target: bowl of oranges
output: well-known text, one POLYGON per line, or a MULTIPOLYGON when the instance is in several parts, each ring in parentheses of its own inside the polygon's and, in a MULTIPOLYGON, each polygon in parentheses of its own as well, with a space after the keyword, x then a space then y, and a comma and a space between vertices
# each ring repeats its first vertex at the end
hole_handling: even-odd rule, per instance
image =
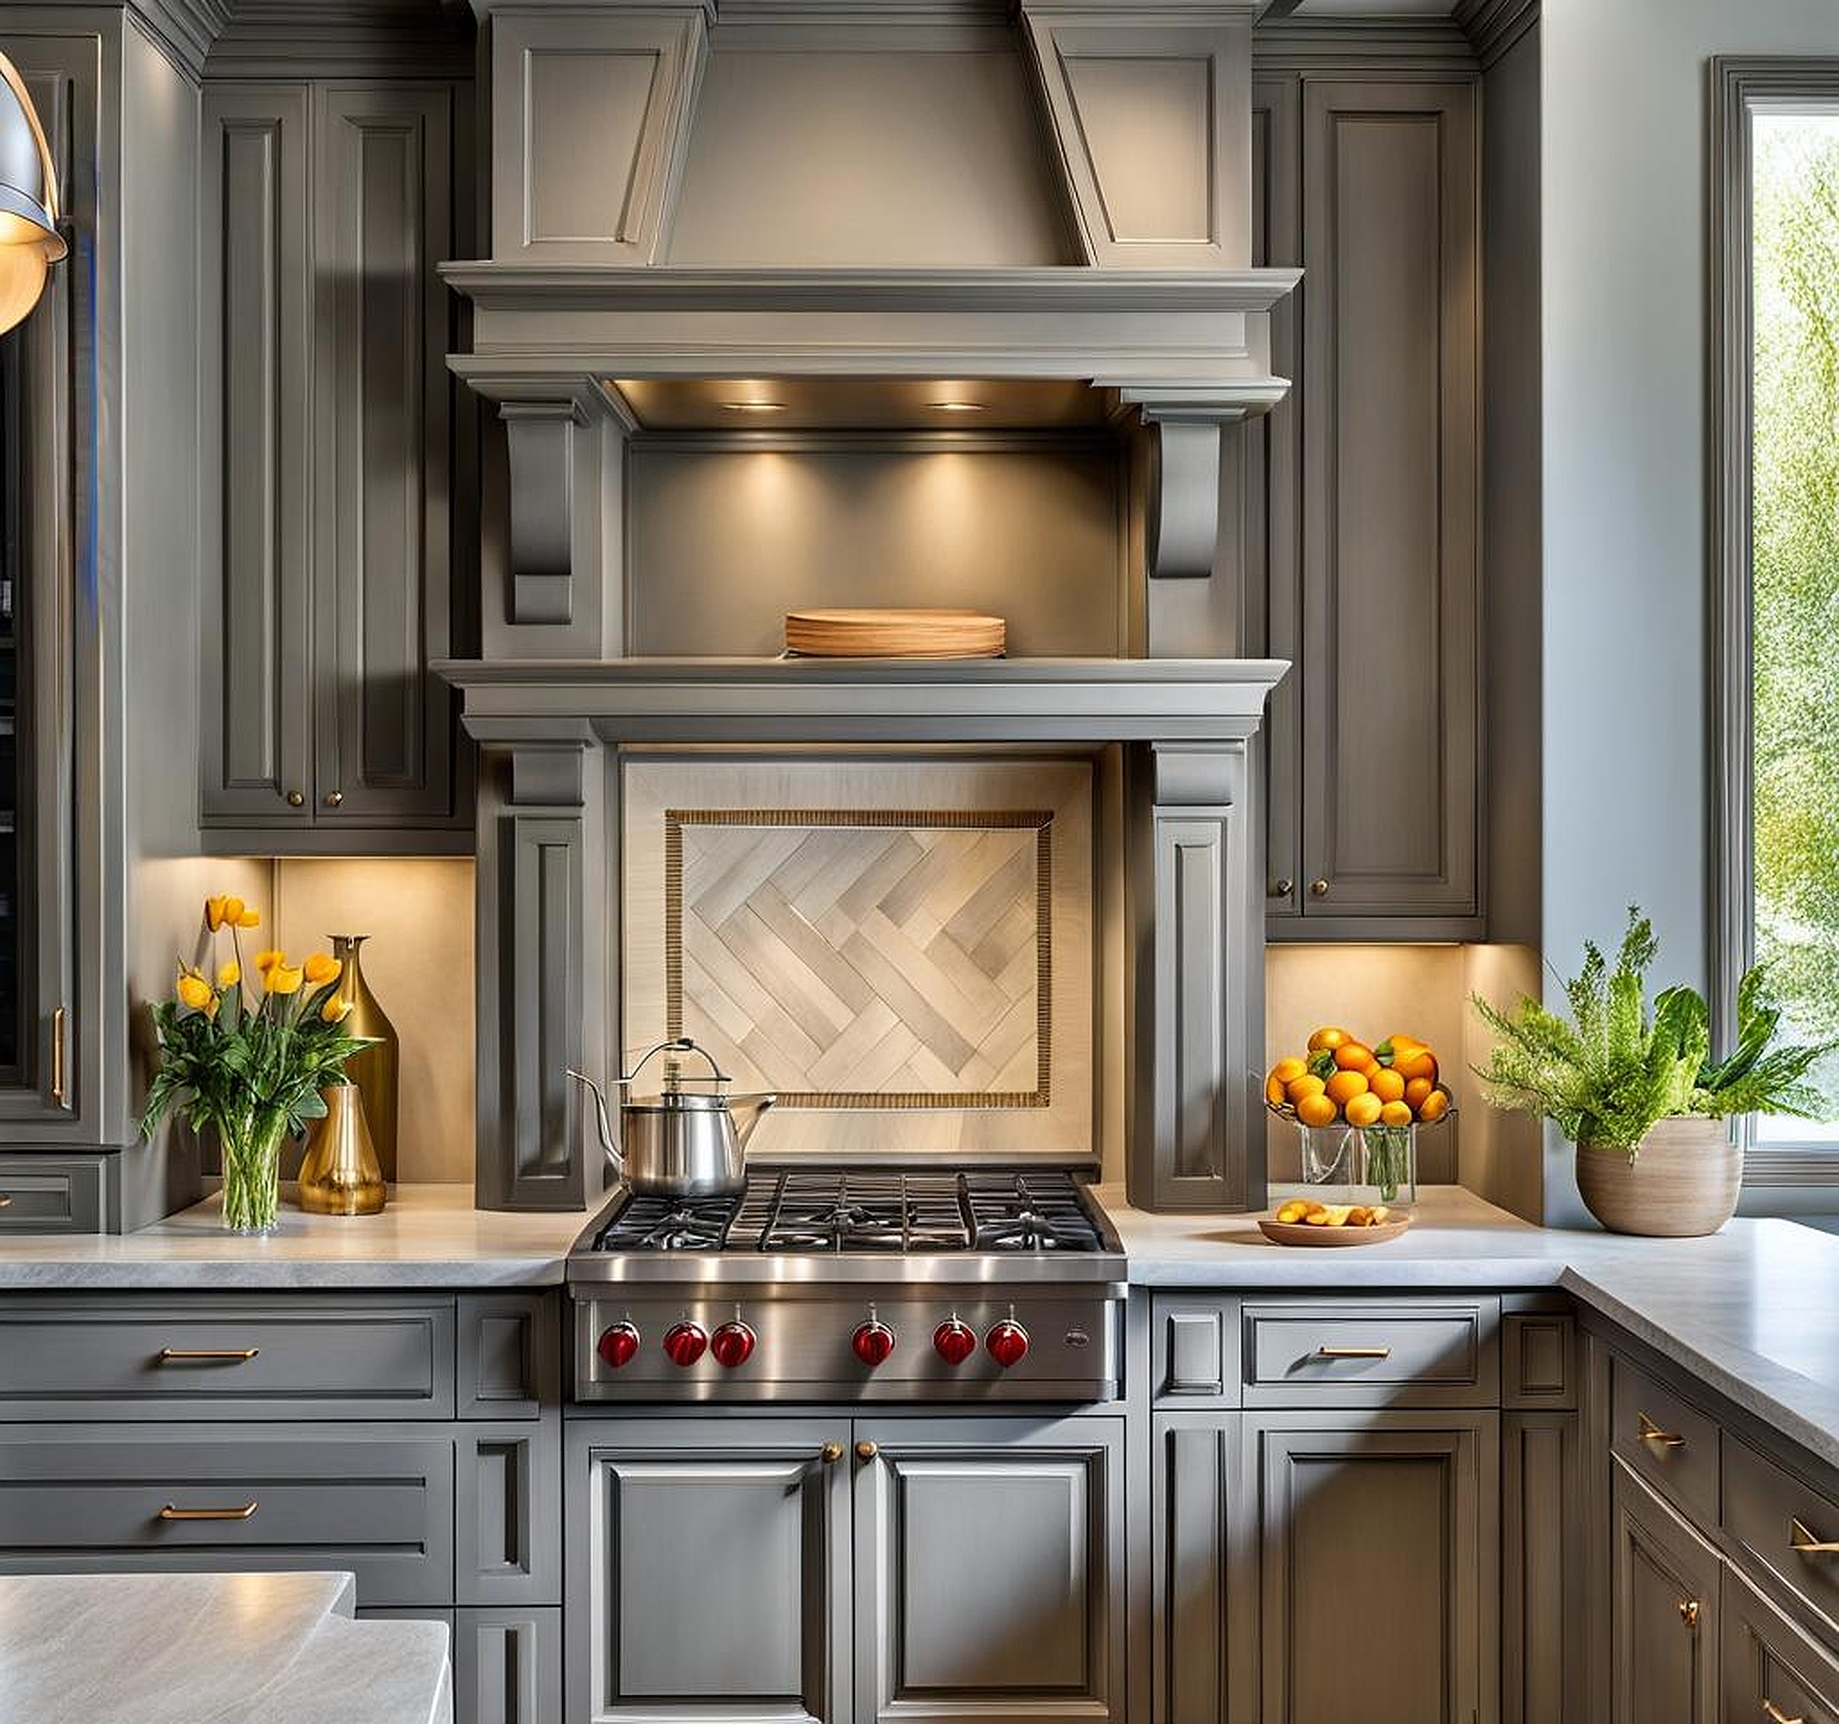
POLYGON ((1421 1126, 1435 1126, 1455 1114, 1455 1101, 1442 1080, 1436 1053, 1421 1039, 1399 1032, 1370 1045, 1340 1027, 1324 1026, 1311 1034, 1305 1054, 1279 1059, 1267 1075, 1265 1094, 1269 1110, 1299 1126, 1304 1184, 1345 1188, 1350 1194, 1371 1193, 1384 1203, 1414 1199, 1417 1130, 1421 1126))

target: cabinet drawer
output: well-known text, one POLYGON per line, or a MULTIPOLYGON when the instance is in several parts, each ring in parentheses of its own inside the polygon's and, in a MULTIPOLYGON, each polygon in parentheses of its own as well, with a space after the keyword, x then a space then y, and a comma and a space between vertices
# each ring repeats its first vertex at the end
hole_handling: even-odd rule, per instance
POLYGON ((1152 1365, 1157 1405, 1171 1408, 1237 1405, 1240 1393, 1238 1300, 1228 1297, 1202 1295, 1198 1297, 1161 1296, 1154 1301, 1152 1365))
POLYGON ((1499 1404, 1498 1299, 1390 1300, 1340 1299, 1324 1302, 1247 1303, 1242 1310, 1243 1400, 1248 1407, 1322 1406, 1490 1406, 1499 1404))
POLYGON ((365 1604, 447 1603, 453 1591, 453 1446, 446 1437, 382 1434, 360 1427, 322 1427, 305 1437, 258 1427, 175 1430, 158 1426, 122 1426, 102 1432, 92 1427, 48 1427, 0 1442, 0 1569, 8 1572, 350 1570, 365 1604))
POLYGON ((447 1305, 383 1303, 338 1307, 290 1301, 38 1302, 23 1300, 0 1306, 0 1419, 450 1418, 453 1414, 453 1313, 447 1305))
POLYGON ((1663 1386, 1657 1378, 1619 1355, 1611 1355, 1611 1441, 1613 1450, 1639 1475, 1667 1493, 1704 1528, 1718 1525, 1719 1427, 1711 1417, 1663 1386))
POLYGON ((1724 1444, 1722 1458, 1722 1506, 1724 1530, 1750 1563, 1803 1600, 1820 1618, 1833 1638, 1839 1639, 1839 1505, 1733 1437, 1724 1444), (1796 1549, 1824 1545, 1827 1549, 1796 1549))
POLYGON ((1723 1572, 1721 1658, 1723 1721, 1734 1724, 1839 1724, 1839 1664, 1727 1566, 1723 1572))
POLYGON ((100 1160, 71 1160, 38 1156, 0 1157, 0 1236, 48 1234, 99 1234, 106 1231, 105 1171, 100 1160))

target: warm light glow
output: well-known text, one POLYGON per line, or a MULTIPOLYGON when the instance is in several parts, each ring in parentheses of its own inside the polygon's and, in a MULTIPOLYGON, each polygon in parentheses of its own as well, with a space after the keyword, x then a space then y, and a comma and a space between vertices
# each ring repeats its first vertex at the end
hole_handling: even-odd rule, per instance
POLYGON ((720 403, 726 410, 738 412, 755 413, 776 413, 784 410, 784 403, 758 400, 732 400, 720 403))
POLYGON ((57 230, 57 204, 55 176, 45 136, 24 84, 12 62, 0 54, 0 331, 13 327, 31 311, 41 293, 50 264, 66 256, 66 243, 57 230))
POLYGON ((976 413, 986 410, 983 403, 959 399, 932 401, 929 405, 935 411, 958 413, 976 413))

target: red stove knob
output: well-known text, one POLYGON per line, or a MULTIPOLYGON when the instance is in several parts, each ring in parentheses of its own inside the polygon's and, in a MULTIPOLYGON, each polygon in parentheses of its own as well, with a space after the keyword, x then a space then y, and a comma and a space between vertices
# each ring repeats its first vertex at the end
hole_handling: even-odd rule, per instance
POLYGON ((991 1356, 1001 1368, 1006 1370, 1021 1362, 1029 1351, 1030 1341, 1025 1329, 1011 1317, 993 1326, 986 1337, 985 1344, 991 1356))
POLYGON ((641 1343, 641 1333, 630 1320, 623 1320, 606 1329, 599 1338, 596 1348, 599 1356, 609 1368, 618 1369, 627 1365, 638 1353, 641 1343))
POLYGON ((895 1349, 896 1339, 894 1331, 871 1312, 870 1318, 855 1329, 851 1340, 852 1349, 859 1360, 871 1369, 879 1367, 889 1358, 895 1349))
POLYGON ((698 1362, 708 1347, 708 1336, 700 1325, 686 1320, 675 1324, 663 1337, 663 1348, 673 1363, 682 1368, 689 1368, 698 1362))
POLYGON ((976 1352, 978 1344, 975 1332, 955 1315, 938 1326, 933 1335, 933 1344, 936 1352, 947 1364, 955 1367, 963 1363, 976 1352))
POLYGON ((726 1369, 733 1369, 745 1364, 755 1350, 757 1336, 748 1324, 738 1318, 720 1326, 711 1337, 710 1350, 717 1363, 726 1369))

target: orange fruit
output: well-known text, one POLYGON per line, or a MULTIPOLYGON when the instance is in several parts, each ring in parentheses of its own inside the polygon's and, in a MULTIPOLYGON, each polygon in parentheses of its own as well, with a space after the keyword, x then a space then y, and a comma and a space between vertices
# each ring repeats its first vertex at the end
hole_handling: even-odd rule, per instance
POLYGON ((1449 1110, 1450 1099, 1447 1093, 1441 1089, 1433 1089, 1418 1109, 1418 1118, 1427 1123, 1433 1123, 1443 1118, 1449 1110))
POLYGON ((1316 1127, 1329 1125, 1336 1119, 1337 1106, 1323 1094, 1312 1094, 1306 1096, 1295 1105, 1298 1117, 1303 1124, 1316 1127))
POLYGON ((1294 1105, 1299 1106, 1306 1097, 1322 1095, 1326 1087, 1323 1079, 1313 1074, 1307 1074, 1291 1081, 1285 1088, 1288 1100, 1294 1105))
POLYGON ((1296 1078, 1304 1075, 1308 1069, 1306 1060, 1298 1057, 1286 1057, 1278 1061, 1273 1067, 1270 1076, 1280 1084, 1286 1085, 1296 1078))
POLYGON ((1271 1107, 1282 1107, 1287 1099, 1286 1086, 1273 1074, 1267 1081, 1265 1092, 1267 1102, 1271 1107))
POLYGON ((1407 1081, 1402 1098, 1415 1111, 1421 1107, 1425 1099, 1436 1087, 1432 1079, 1424 1076, 1407 1081))
POLYGON ((1326 1095, 1334 1103, 1346 1105, 1368 1092, 1368 1083, 1364 1074, 1356 1071, 1343 1070, 1337 1072, 1326 1084, 1326 1095))
POLYGON ((1335 1063, 1342 1069, 1363 1070, 1375 1063, 1371 1050, 1357 1042, 1350 1041, 1337 1046, 1334 1050, 1335 1063))
POLYGON ((1348 1124, 1357 1127, 1365 1127, 1378 1123, 1382 1115, 1383 1106, 1378 1097, 1369 1091, 1363 1091, 1346 1102, 1345 1111, 1348 1124))
POLYGON ((1401 1103, 1406 1093, 1406 1080, 1397 1072, 1388 1068, 1381 1067, 1367 1074, 1370 1089, 1385 1103, 1401 1103))
POLYGON ((1381 1058, 1395 1064, 1414 1052, 1423 1050, 1427 1045, 1417 1038, 1395 1032, 1377 1045, 1377 1050, 1381 1058))
POLYGON ((1411 1124, 1413 1116, 1412 1110, 1402 1099, 1386 1100, 1381 1107, 1380 1120, 1382 1124, 1391 1127, 1405 1126, 1411 1124))
POLYGON ((1395 1059, 1393 1068, 1406 1078, 1407 1082, 1419 1078, 1428 1078, 1434 1085, 1438 1076, 1438 1063, 1433 1053, 1427 1048, 1419 1048, 1411 1051, 1407 1057, 1395 1059))
POLYGON ((1332 1027, 1323 1027, 1317 1029, 1310 1037, 1307 1045, 1310 1052, 1335 1049, 1352 1040, 1350 1034, 1343 1029, 1332 1027))

